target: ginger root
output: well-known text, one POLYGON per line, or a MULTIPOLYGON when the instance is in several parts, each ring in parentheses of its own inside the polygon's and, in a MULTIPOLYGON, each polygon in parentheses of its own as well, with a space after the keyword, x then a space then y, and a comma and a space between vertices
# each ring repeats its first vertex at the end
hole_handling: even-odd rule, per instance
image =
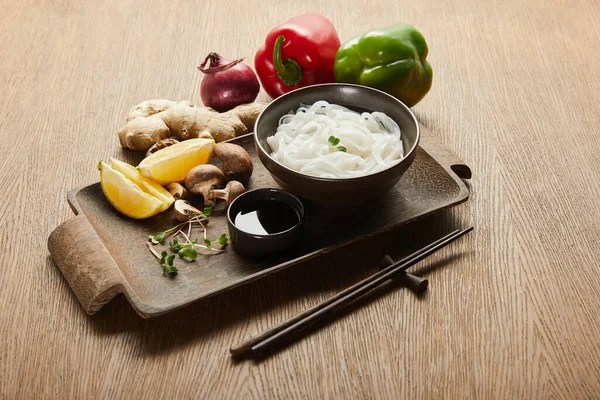
POLYGON ((196 107, 187 101, 178 102, 167 100, 150 100, 141 103, 132 108, 126 118, 127 124, 118 131, 119 140, 122 146, 134 150, 146 150, 159 141, 170 137, 180 140, 203 137, 212 138, 217 142, 227 140, 248 133, 254 124, 257 117, 267 104, 261 103, 253 103, 243 104, 221 114, 212 109, 203 107, 196 107))

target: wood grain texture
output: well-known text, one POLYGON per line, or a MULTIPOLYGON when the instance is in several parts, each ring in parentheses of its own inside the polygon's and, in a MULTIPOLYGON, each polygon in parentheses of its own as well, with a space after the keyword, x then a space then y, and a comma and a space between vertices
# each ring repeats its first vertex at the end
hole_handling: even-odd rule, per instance
POLYGON ((101 2, 32 0, 0 2, 0 191, 5 199, 0 211, 1 274, 0 283, 0 397, 7 398, 402 398, 491 398, 590 399, 600 394, 600 154, 600 71, 594 59, 600 52, 600 3, 595 0, 435 1, 252 1, 210 2, 109 0, 101 2), (93 317, 87 317, 46 251, 46 240, 52 229, 72 216, 64 197, 69 189, 97 182, 96 162, 112 155, 135 163, 135 155, 120 150, 115 133, 131 105, 150 98, 199 101, 200 73, 194 68, 209 51, 250 58, 272 26, 304 11, 320 11, 334 22, 342 39, 398 21, 414 23, 428 40, 434 76, 432 91, 414 109, 421 123, 430 128, 474 170, 469 203, 382 236, 325 256, 298 270, 291 269, 156 319, 140 320, 121 295, 93 317), (357 304, 351 312, 264 362, 232 364, 226 350, 232 345, 299 312, 373 272, 383 253, 399 257, 452 229, 472 224, 476 231, 416 267, 430 282, 428 294, 419 300, 405 290, 385 285, 357 304))

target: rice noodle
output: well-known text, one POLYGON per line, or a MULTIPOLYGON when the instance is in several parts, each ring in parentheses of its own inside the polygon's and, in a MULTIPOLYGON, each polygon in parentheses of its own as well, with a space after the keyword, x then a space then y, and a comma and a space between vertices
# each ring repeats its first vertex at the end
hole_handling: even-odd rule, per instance
POLYGON ((276 133, 266 139, 272 150, 271 157, 288 168, 309 175, 326 178, 354 178, 378 172, 394 164, 404 156, 400 128, 389 116, 380 112, 364 113, 360 114, 341 106, 322 101, 318 101, 312 105, 301 104, 296 113, 292 110, 280 118, 276 133), (339 143, 334 147, 328 142, 331 136, 339 139, 339 143), (338 146, 343 146, 347 152, 337 150, 338 146))

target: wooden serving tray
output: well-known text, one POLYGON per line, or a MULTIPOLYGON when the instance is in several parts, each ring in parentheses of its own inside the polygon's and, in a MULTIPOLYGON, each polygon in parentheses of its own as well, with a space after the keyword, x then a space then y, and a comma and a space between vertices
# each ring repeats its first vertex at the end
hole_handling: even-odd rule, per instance
MULTIPOLYGON (((146 220, 136 220, 125 217, 112 208, 104 196, 99 183, 68 192, 68 201, 76 216, 57 227, 50 235, 48 245, 50 253, 87 313, 93 314, 120 292, 124 293, 137 313, 145 318, 156 316, 179 308, 205 297, 227 290, 318 256, 345 245, 386 231, 415 219, 466 201, 470 191, 461 180, 470 178, 471 170, 425 128, 421 127, 420 147, 413 163, 395 188, 382 199, 374 199, 367 212, 321 210, 307 203, 303 240, 292 250, 278 258, 256 260, 239 255, 229 248, 222 254, 200 255, 195 263, 176 259, 179 272, 174 278, 163 276, 159 263, 151 254, 145 244, 148 235, 174 226, 177 222, 169 211, 146 220)), ((278 186, 257 158, 252 134, 234 139, 234 142, 244 147, 253 158, 255 169, 248 189, 278 186)), ((223 205, 214 210, 208 227, 209 237, 215 238, 228 230, 223 205)))

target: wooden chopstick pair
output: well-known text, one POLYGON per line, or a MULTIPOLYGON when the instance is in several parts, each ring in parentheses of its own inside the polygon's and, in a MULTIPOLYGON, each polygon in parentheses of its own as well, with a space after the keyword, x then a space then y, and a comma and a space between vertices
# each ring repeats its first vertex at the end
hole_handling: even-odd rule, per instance
POLYGON ((229 350, 233 358, 260 356, 264 355, 291 336, 300 333, 316 323, 321 321, 341 310, 361 296, 405 270, 474 229, 470 227, 463 230, 456 230, 406 257, 392 264, 363 280, 355 284, 317 305, 235 346, 229 350))

